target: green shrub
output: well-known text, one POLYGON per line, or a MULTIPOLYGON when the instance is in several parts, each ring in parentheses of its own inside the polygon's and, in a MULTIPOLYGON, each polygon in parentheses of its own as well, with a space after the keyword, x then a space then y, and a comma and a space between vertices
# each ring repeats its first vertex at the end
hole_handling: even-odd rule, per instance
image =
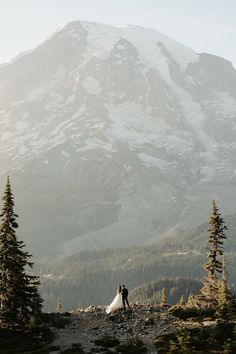
POLYGON ((70 318, 70 314, 65 313, 59 314, 61 313, 52 313, 48 314, 44 314, 44 317, 43 317, 45 324, 46 322, 49 326, 57 328, 61 328, 62 329, 71 322, 70 318))
POLYGON ((202 320, 207 317, 210 320, 214 320, 215 318, 215 310, 211 308, 205 308, 203 309, 195 307, 191 307, 183 306, 183 307, 176 305, 178 306, 173 306, 167 311, 174 316, 178 317, 183 320, 187 320, 188 319, 193 318, 197 319, 202 320))
POLYGON ((119 345, 119 340, 115 337, 108 334, 106 334, 94 340, 94 343, 99 346, 106 348, 112 348, 118 345, 119 345))
POLYGON ((177 306, 173 306, 167 311, 174 316, 178 317, 181 319, 185 320, 189 318, 199 318, 201 314, 201 313, 199 309, 195 307, 191 307, 191 308, 185 306, 183 307, 177 306))
POLYGON ((158 336, 155 340, 154 342, 154 346, 156 347, 158 354, 166 354, 168 352, 169 346, 169 342, 173 337, 173 333, 169 334, 167 334, 158 336))
POLYGON ((175 336, 172 340, 170 340, 169 348, 169 352, 172 353, 185 353, 189 354, 193 348, 191 341, 191 337, 190 332, 185 328, 181 328, 183 329, 178 330, 175 336))
POLYGON ((135 338, 132 338, 126 342, 121 344, 116 348, 118 353, 127 354, 140 354, 145 353, 147 352, 147 348, 145 344, 138 338, 134 337, 135 338))
POLYGON ((154 342, 154 344, 157 350, 158 354, 175 353, 199 353, 197 354, 204 353, 216 353, 223 354, 236 353, 236 337, 234 328, 234 324, 228 322, 228 328, 225 323, 210 326, 188 329, 184 328, 174 333, 158 336, 154 342))

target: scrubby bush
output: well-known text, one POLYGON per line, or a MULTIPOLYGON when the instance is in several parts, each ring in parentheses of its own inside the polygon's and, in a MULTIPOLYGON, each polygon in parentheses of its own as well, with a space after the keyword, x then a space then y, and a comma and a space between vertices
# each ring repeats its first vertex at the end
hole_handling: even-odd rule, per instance
POLYGON ((176 332, 171 334, 158 336, 155 341, 154 344, 157 349, 158 354, 175 353, 205 353, 220 354, 224 353, 227 354, 236 352, 236 338, 234 326, 231 322, 228 326, 224 323, 205 327, 189 329, 183 328, 176 332))
POLYGON ((191 342, 191 337, 190 332, 185 328, 181 328, 176 334, 174 338, 170 340, 169 347, 169 353, 188 353, 188 354, 194 349, 191 342))
POLYGON ((115 337, 108 334, 104 334, 104 335, 94 340, 94 343, 99 346, 107 348, 112 348, 118 345, 119 345, 119 340, 115 337))
POLYGON ((177 306, 173 306, 167 311, 171 314, 183 320, 191 319, 195 319, 202 320, 206 317, 210 320, 214 320, 215 318, 215 313, 214 309, 208 308, 203 309, 195 307, 191 307, 183 306, 183 307, 176 305, 177 306))
POLYGON ((121 344, 116 348, 118 353, 127 354, 140 354, 145 353, 147 352, 147 348, 145 344, 138 338, 134 337, 135 338, 132 338, 126 342, 121 344))
POLYGON ((50 313, 48 314, 44 314, 43 316, 44 322, 48 324, 49 326, 62 329, 71 322, 70 315, 71 314, 65 313, 60 314, 58 313, 50 313))

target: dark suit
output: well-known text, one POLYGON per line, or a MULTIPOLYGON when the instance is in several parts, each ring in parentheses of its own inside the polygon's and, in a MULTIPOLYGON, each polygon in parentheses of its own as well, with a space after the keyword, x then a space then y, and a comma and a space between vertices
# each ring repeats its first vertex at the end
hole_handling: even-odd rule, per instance
POLYGON ((126 303, 129 308, 130 306, 129 307, 128 296, 128 289, 126 288, 122 288, 122 298, 124 309, 126 309, 126 303))

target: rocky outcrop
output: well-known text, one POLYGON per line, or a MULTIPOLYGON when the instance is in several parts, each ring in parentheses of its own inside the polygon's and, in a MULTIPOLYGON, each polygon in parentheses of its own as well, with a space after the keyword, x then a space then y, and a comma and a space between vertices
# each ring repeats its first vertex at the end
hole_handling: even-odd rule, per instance
POLYGON ((169 315, 165 307, 145 305, 135 305, 129 310, 120 310, 116 313, 110 315, 106 314, 104 306, 100 306, 94 305, 84 309, 79 308, 68 314, 62 315, 58 315, 62 317, 69 319, 69 323, 62 329, 53 329, 55 336, 55 341, 53 345, 60 347, 59 353, 68 348, 76 347, 81 348, 87 353, 98 353, 113 348, 113 353, 129 353, 124 348, 133 347, 133 351, 136 345, 138 347, 134 353, 156 353, 154 345, 154 341, 157 335, 172 332, 178 327, 178 321, 173 316, 169 315))
POLYGON ((51 346, 57 349, 52 354, 73 353, 82 354, 103 353, 126 354, 130 353, 137 354, 147 353, 150 354, 162 353, 167 353, 172 341, 176 341, 176 348, 178 345, 178 340, 180 340, 179 347, 187 352, 192 352, 194 340, 197 340, 197 336, 201 337, 201 347, 206 339, 206 345, 210 345, 210 334, 219 337, 219 333, 225 329, 216 326, 216 321, 211 318, 187 318, 185 321, 173 316, 169 310, 169 306, 152 305, 134 305, 128 310, 120 310, 110 315, 106 314, 104 306, 93 305, 86 308, 78 308, 69 313, 54 314, 54 321, 55 325, 52 329, 54 333, 55 339, 51 346), (193 343, 189 340, 193 334, 193 343))

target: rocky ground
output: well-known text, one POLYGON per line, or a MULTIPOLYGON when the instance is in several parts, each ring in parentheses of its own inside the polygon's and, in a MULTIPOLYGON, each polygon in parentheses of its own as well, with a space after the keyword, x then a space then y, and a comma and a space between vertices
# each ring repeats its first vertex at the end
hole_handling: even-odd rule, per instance
MULTIPOLYGON (((155 338, 159 335, 170 333, 181 327, 183 323, 168 313, 167 307, 144 305, 135 305, 130 309, 125 311, 123 309, 114 314, 105 314, 105 307, 99 306, 91 306, 85 309, 77 309, 70 313, 60 315, 60 319, 64 328, 53 328, 55 338, 53 345, 54 349, 50 354, 67 353, 134 353, 157 353, 154 344, 155 338)), ((188 326, 197 326, 197 323, 192 323, 188 326)), ((186 321, 184 325, 186 328, 186 321)))

